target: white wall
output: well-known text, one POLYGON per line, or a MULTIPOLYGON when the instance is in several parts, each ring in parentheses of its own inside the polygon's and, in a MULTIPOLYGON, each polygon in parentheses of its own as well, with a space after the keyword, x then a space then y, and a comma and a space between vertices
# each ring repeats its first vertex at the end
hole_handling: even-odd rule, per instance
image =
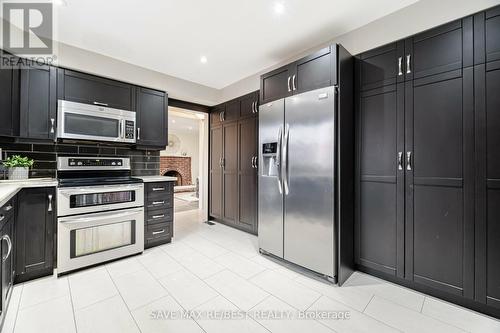
POLYGON ((175 154, 176 155, 169 154, 165 151, 161 151, 160 154, 162 156, 184 156, 180 153, 186 152, 188 157, 191 157, 191 163, 192 183, 195 184, 196 182, 196 178, 200 176, 200 157, 199 150, 200 142, 199 133, 196 131, 186 131, 174 129, 169 129, 169 134, 175 134, 179 138, 181 143, 179 153, 175 154))
MULTIPOLYGON (((62 43, 58 43, 58 65, 64 67, 131 83, 169 92, 169 97, 206 105, 212 105, 217 104, 220 99, 220 90, 212 88, 164 74, 122 61, 96 53, 62 43)), ((146 52, 144 56, 148 56, 146 52)))
POLYGON ((401 39, 437 26, 500 4, 500 0, 421 0, 416 3, 350 32, 332 39, 316 47, 296 55, 285 61, 263 70, 222 89, 220 103, 259 89, 259 81, 260 75, 296 60, 312 52, 332 43, 340 43, 353 55, 358 54, 367 50, 401 39))

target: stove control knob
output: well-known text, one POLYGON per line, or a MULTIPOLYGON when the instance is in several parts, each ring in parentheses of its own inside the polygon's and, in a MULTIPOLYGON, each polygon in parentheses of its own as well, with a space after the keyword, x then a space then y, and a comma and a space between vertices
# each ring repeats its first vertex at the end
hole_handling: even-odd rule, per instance
POLYGON ((70 166, 74 166, 75 164, 75 162, 70 162, 69 164, 70 166))
POLYGON ((76 163, 79 165, 77 166, 82 166, 84 164, 81 162, 76 163))
POLYGON ((118 165, 121 166, 122 164, 122 162, 118 162, 118 165))
POLYGON ((116 165, 116 162, 112 162, 111 165, 114 166, 116 165))

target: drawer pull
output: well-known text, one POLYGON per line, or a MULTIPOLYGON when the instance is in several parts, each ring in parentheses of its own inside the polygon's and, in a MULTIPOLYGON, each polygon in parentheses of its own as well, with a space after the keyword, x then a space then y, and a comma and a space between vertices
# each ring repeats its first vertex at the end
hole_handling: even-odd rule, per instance
POLYGON ((153 201, 153 203, 151 204, 156 205, 160 205, 165 204, 165 201, 153 201))
POLYGON ((154 232, 152 232, 152 236, 153 235, 161 234, 165 232, 165 229, 162 229, 162 230, 154 232))
POLYGON ((160 214, 162 215, 153 215, 152 217, 153 219, 157 219, 165 217, 165 214, 160 214))
POLYGON ((164 191, 165 189, 165 187, 161 187, 157 188, 153 188, 152 191, 164 191))
POLYGON ((13 207, 13 206, 9 204, 8 206, 4 207, 4 211, 8 211, 7 212, 11 210, 13 207))

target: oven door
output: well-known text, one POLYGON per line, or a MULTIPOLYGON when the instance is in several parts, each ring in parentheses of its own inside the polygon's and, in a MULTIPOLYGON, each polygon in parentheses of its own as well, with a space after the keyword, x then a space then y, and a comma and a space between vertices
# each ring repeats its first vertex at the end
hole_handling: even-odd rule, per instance
POLYGON ((58 218, 57 257, 57 270, 58 274, 134 254, 144 252, 144 208, 134 208, 123 210, 58 218))
POLYGON ((135 135, 136 127, 136 116, 135 112, 128 111, 65 101, 60 100, 58 108, 58 118, 57 137, 64 139, 77 139, 97 141, 102 141, 132 143, 136 142, 135 135))
POLYGON ((58 216, 63 216, 97 212, 98 211, 104 211, 128 208, 144 206, 144 184, 130 184, 128 185, 91 186, 81 187, 76 187, 58 188, 57 193, 57 204, 58 216))

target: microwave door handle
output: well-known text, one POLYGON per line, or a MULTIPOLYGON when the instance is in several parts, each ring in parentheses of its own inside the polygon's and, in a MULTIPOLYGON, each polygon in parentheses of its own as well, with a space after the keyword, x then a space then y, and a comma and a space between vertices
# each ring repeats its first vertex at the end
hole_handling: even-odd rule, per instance
POLYGON ((120 120, 119 125, 119 138, 122 138, 123 140, 123 124, 124 120, 120 120))

